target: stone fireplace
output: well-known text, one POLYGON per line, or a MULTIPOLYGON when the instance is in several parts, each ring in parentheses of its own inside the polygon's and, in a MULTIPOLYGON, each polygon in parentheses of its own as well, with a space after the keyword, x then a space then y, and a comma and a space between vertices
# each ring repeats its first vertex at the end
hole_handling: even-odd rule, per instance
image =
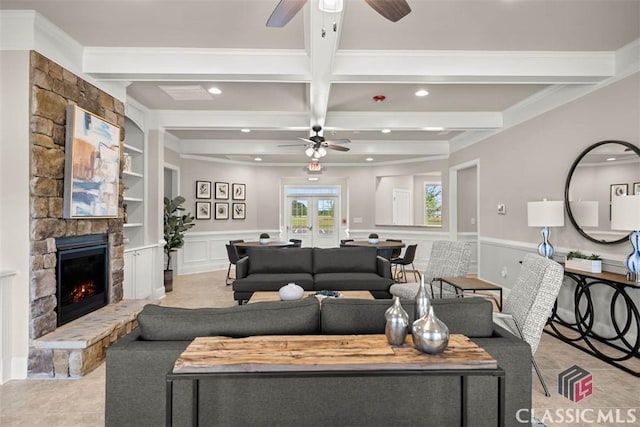
MULTIPOLYGON (((65 219, 63 214, 66 108, 71 102, 121 127, 121 144, 124 139, 124 104, 33 50, 30 57, 31 89, 30 150, 30 206, 31 214, 30 233, 31 245, 30 268, 30 296, 31 300, 30 329, 31 346, 29 351, 28 372, 30 376, 60 377, 79 375, 91 368, 83 361, 80 368, 61 368, 61 360, 78 358, 87 359, 87 353, 74 356, 73 350, 56 348, 54 330, 73 330, 79 316, 91 317, 87 313, 107 304, 101 311, 121 301, 123 293, 124 257, 122 209, 123 199, 122 170, 118 192, 119 218, 65 219), (84 269, 82 265, 73 265, 75 251, 68 244, 93 240, 96 235, 100 235, 100 255, 90 254, 97 263, 93 267, 102 269, 100 295, 88 295, 93 292, 87 284, 75 286, 73 278, 84 269), (59 281, 60 264, 69 260, 74 271, 70 274, 71 280, 59 281), (84 300, 83 308, 67 312, 62 308, 71 298, 84 300), (68 284, 72 289, 65 289, 68 284)), ((97 344, 103 348, 92 348, 91 353, 98 356, 103 355, 105 348, 130 328, 133 321, 102 328, 91 337, 82 337, 82 345, 88 349, 97 344)), ((90 327, 82 326, 79 331, 89 331, 90 327)), ((58 341, 68 340, 68 335, 58 341)))

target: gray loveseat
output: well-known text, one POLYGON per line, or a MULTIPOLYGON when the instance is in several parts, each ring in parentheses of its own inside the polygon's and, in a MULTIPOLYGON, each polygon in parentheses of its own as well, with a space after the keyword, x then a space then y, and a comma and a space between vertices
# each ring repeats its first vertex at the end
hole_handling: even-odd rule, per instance
POLYGON ((393 283, 389 260, 377 256, 376 248, 362 247, 345 247, 341 248, 287 248, 283 249, 267 248, 251 248, 248 256, 236 262, 236 279, 233 283, 234 299, 240 303, 249 299, 254 291, 276 291, 284 285, 293 282, 307 290, 325 290, 344 291, 369 290, 375 298, 390 298, 389 288, 393 283))
MULTIPOLYGON (((218 309, 188 309, 148 306, 138 316, 139 327, 108 349, 106 361, 106 425, 110 427, 143 426, 163 426, 165 421, 165 375, 172 369, 174 361, 194 337, 223 335, 233 337, 272 334, 367 334, 384 332, 384 312, 390 305, 390 300, 325 299, 320 307, 314 296, 299 301, 259 303, 218 309)), ((221 378, 201 382, 199 425, 244 426, 353 426, 360 425, 373 426, 410 425, 431 426, 460 425, 461 382, 455 377, 422 377, 391 374, 386 376, 338 378, 221 378)), ((494 357, 506 373, 506 425, 517 425, 516 412, 522 408, 531 408, 531 358, 529 345, 491 322, 491 303, 479 298, 433 300, 436 314, 447 324, 452 333, 464 333, 494 357)), ((469 380, 467 408, 471 426, 496 426, 496 406, 497 380, 491 377, 474 377, 469 380)), ((186 381, 177 381, 173 387, 174 426, 192 425, 190 409, 192 393, 186 381)), ((413 302, 403 301, 407 312, 413 313, 413 302)))

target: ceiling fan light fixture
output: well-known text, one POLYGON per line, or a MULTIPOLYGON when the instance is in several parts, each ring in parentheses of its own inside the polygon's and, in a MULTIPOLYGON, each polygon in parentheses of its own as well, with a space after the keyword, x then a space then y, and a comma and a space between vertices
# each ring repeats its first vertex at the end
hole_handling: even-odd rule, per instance
POLYGON ((315 151, 312 147, 308 147, 305 151, 305 153, 308 157, 312 157, 314 155, 315 151))
POLYGON ((320 156, 321 157, 322 157, 326 156, 327 152, 325 148, 323 147, 319 147, 318 150, 317 150, 320 156))
POLYGON ((342 11, 343 9, 343 0, 320 0, 319 3, 319 9, 324 12, 331 13, 338 13, 342 11))

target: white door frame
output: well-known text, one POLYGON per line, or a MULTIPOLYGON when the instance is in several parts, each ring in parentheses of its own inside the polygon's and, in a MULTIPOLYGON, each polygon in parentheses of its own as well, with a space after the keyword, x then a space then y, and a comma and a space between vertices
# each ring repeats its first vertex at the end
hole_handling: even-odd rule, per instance
POLYGON ((282 205, 283 217, 283 228, 287 239, 296 237, 289 235, 289 224, 290 198, 310 199, 308 209, 313 209, 312 225, 311 234, 311 245, 315 247, 314 237, 318 230, 317 217, 315 212, 317 207, 314 202, 321 198, 333 198, 337 201, 334 207, 335 227, 335 236, 332 246, 338 246, 341 234, 342 224, 341 219, 342 193, 340 185, 312 185, 302 184, 298 185, 292 184, 287 184, 283 186, 282 205), (325 194, 317 193, 312 190, 327 188, 336 190, 335 194, 325 194), (296 188, 309 189, 308 193, 303 192, 291 195, 289 193, 289 188, 296 188))
POLYGON ((481 197, 480 190, 480 159, 476 159, 465 162, 449 167, 449 232, 450 240, 458 240, 458 200, 457 196, 458 192, 458 183, 457 176, 459 171, 475 167, 476 169, 476 193, 477 197, 476 210, 476 224, 477 270, 478 277, 481 277, 481 249, 479 241, 480 236, 481 224, 479 210, 481 197))

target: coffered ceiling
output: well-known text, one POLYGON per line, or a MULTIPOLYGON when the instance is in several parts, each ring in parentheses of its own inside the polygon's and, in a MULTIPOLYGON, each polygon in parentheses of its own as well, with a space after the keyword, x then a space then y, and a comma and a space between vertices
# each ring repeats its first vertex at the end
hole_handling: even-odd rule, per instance
POLYGON ((323 125, 325 139, 350 138, 350 152, 330 151, 322 162, 360 164, 369 156, 374 163, 444 156, 453 150, 560 103, 620 75, 629 55, 638 55, 638 48, 629 49, 640 37, 640 0, 566 1, 525 0, 457 1, 407 0, 413 12, 394 24, 387 21, 361 0, 345 0, 344 12, 328 14, 318 10, 318 0, 310 0, 284 28, 268 28, 264 24, 279 0, 39 0, 0 0, 0 9, 35 10, 82 45, 82 70, 96 79, 124 85, 128 96, 152 111, 153 121, 170 132, 172 142, 183 154, 252 161, 257 155, 266 163, 305 163, 304 145, 280 147, 298 142, 297 137, 309 137, 311 125, 323 125), (206 90, 215 86, 223 92, 212 96, 206 90), (430 94, 419 98, 414 93, 425 88, 430 94), (385 101, 374 102, 375 95, 384 95, 385 101))

